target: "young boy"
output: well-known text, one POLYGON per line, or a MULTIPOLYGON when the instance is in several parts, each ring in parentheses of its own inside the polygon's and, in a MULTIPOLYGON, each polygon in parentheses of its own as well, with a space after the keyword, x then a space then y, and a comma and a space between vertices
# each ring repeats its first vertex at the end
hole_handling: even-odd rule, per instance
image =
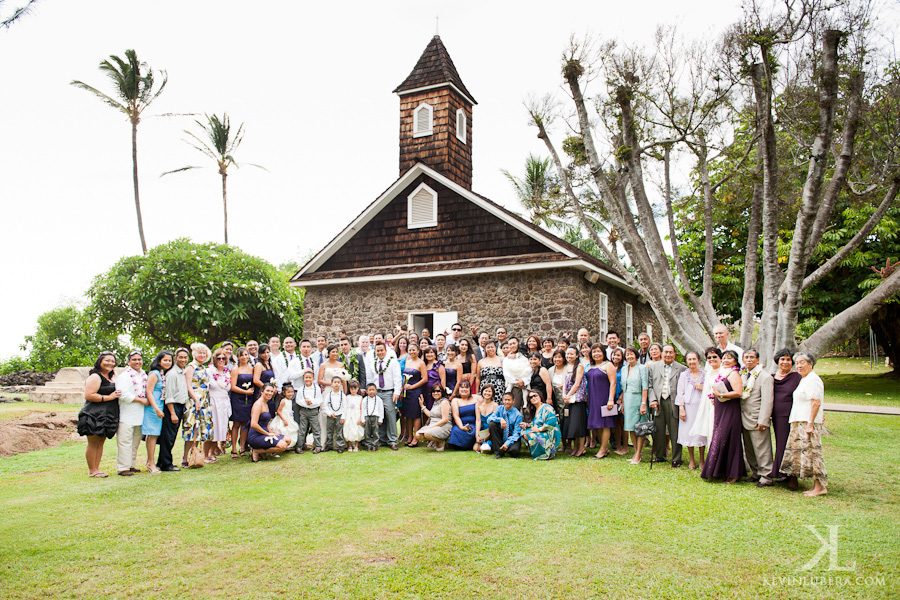
POLYGON ((514 395, 510 392, 506 392, 502 398, 503 405, 498 407, 491 416, 487 418, 492 448, 496 459, 502 458, 505 453, 515 456, 519 454, 521 447, 521 432, 522 414, 514 407, 514 395))
POLYGON ((343 390, 343 380, 338 376, 332 378, 332 387, 325 392, 322 404, 322 410, 326 416, 326 439, 323 451, 336 450, 340 455, 345 451, 345 445, 343 431, 345 403, 346 395, 343 390))
POLYGON ((316 454, 322 451, 321 435, 319 419, 319 411, 322 404, 322 397, 319 386, 315 384, 315 377, 314 370, 308 368, 303 375, 303 385, 296 395, 294 417, 299 429, 297 445, 294 453, 303 454, 308 434, 312 434, 313 453, 316 454))
POLYGON ((379 425, 383 423, 384 417, 384 405, 382 400, 377 394, 377 385, 373 382, 367 385, 366 396, 363 400, 362 404, 361 419, 360 424, 364 426, 365 430, 364 447, 370 451, 377 451, 379 443, 379 425))

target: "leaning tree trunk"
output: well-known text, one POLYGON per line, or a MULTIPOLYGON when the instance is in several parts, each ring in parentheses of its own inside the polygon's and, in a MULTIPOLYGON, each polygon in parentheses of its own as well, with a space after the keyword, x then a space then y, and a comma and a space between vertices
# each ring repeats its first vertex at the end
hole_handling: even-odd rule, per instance
POLYGON ((222 179, 222 192, 223 200, 224 222, 224 242, 227 246, 228 242, 228 224, 227 201, 227 190, 226 183, 227 173, 224 171, 220 171, 222 179))
POLYGON ((900 302, 891 302, 883 305, 870 316, 869 320, 871 328, 875 334, 876 340, 881 346, 890 360, 894 376, 900 376, 900 302))
POLYGON ((147 255, 147 247, 143 228, 142 217, 139 194, 138 165, 137 158, 137 121, 132 118, 132 148, 133 170, 133 176, 134 196, 140 240, 143 254, 147 255))

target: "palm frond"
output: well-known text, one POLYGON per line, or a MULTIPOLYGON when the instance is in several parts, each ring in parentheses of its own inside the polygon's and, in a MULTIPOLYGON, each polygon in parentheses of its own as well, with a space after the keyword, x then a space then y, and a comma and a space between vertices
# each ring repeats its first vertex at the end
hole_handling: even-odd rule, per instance
POLYGON ((206 167, 198 166, 186 166, 180 168, 169 171, 164 172, 159 176, 161 177, 169 174, 181 172, 193 169, 200 169, 206 167))
POLYGON ((8 29, 18 20, 32 12, 32 5, 36 3, 39 0, 28 0, 28 2, 14 11, 10 16, 0 21, 0 28, 8 29))
POLYGON ((123 112, 127 115, 129 115, 129 111, 127 107, 121 103, 104 93, 89 85, 77 80, 73 80, 69 84, 90 92, 112 107, 123 112))

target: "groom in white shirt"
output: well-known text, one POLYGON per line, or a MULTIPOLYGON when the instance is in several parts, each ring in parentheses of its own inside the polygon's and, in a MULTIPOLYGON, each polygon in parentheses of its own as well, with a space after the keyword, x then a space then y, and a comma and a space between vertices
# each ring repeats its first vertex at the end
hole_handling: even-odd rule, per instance
POLYGON ((378 427, 379 444, 398 450, 397 420, 397 411, 396 404, 402 390, 402 377, 399 362, 395 357, 388 356, 386 345, 382 339, 375 343, 375 354, 366 363, 366 380, 370 383, 375 383, 378 397, 382 400, 384 408, 384 419, 378 427))

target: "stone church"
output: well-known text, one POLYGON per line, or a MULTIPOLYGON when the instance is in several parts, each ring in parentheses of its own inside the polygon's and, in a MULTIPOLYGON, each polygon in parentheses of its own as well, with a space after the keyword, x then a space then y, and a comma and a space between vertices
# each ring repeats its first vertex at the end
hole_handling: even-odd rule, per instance
POLYGON ((624 342, 634 340, 640 332, 663 333, 651 306, 603 262, 497 204, 472 190, 473 109, 477 102, 462 81, 439 36, 433 37, 408 77, 394 91, 400 98, 399 178, 315 256, 291 279, 292 286, 305 288, 303 337, 313 338, 320 333, 335 341, 341 330, 352 336, 394 330, 396 325, 439 333, 455 322, 493 333, 497 326, 505 326, 511 334, 522 338, 531 333, 549 337, 586 327, 594 340, 605 340, 606 330, 616 329, 624 342))

